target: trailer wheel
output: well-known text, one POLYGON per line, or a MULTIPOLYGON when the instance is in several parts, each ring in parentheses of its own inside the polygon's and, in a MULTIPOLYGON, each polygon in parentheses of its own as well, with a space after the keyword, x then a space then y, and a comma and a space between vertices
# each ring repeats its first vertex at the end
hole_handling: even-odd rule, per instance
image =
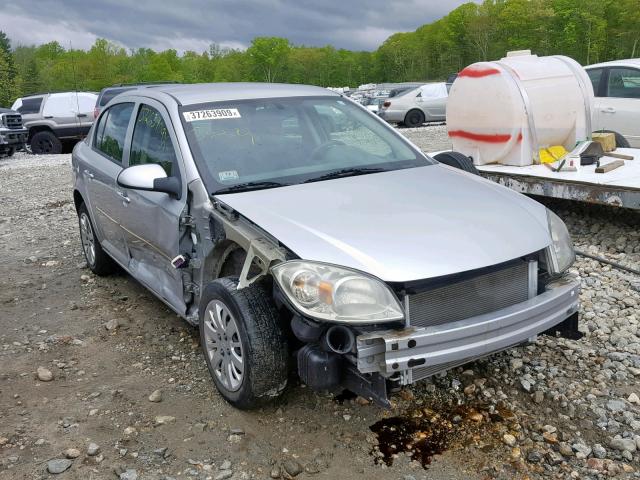
POLYGON ((630 148, 630 145, 627 139, 621 134, 617 132, 610 130, 599 130, 593 133, 613 133, 615 137, 616 147, 623 148, 630 148))
POLYGON ((471 158, 461 153, 453 151, 446 152, 442 152, 432 157, 439 162, 455 168, 457 168, 469 173, 479 175, 479 172, 473 164, 471 158))

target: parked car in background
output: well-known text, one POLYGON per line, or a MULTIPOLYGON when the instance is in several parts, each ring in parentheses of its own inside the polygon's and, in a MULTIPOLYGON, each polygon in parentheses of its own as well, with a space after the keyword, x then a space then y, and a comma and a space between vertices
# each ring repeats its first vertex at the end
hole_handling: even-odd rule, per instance
POLYGON ((446 117, 446 103, 448 95, 447 87, 445 82, 434 83, 426 84, 420 87, 407 91, 387 100, 382 104, 382 108, 379 113, 380 117, 391 123, 403 124, 408 127, 417 127, 426 122, 445 121, 446 117))
POLYGON ((380 108, 382 104, 388 97, 364 97, 360 103, 364 106, 370 111, 375 114, 379 114, 380 108))
POLYGON ((300 379, 313 389, 339 391, 345 388, 389 407, 387 391, 524 342, 545 331, 577 332, 580 282, 568 272, 575 258, 571 238, 562 220, 541 204, 480 177, 441 164, 422 153, 393 128, 352 101, 326 89, 300 85, 234 83, 164 86, 127 92, 113 99, 99 116, 88 140, 77 144, 72 155, 73 191, 83 251, 89 268, 97 275, 109 274, 117 263, 187 321, 199 325, 201 346, 211 377, 222 396, 238 408, 252 408, 280 395, 288 384, 290 362, 295 358, 300 379))
POLYGON ((94 118, 97 118, 102 108, 106 106, 109 101, 119 94, 139 88, 152 87, 160 85, 171 84, 177 82, 155 82, 151 83, 142 83, 122 84, 118 84, 108 87, 103 88, 99 93, 95 104, 94 113, 94 118))
POLYGON ((0 108, 0 157, 7 156, 12 156, 15 151, 23 149, 28 137, 28 132, 22 123, 22 118, 20 113, 10 109, 0 108))
POLYGON ((57 154, 62 152, 62 141, 76 141, 85 137, 93 124, 93 110, 97 97, 96 93, 84 92, 62 92, 31 95, 17 99, 11 108, 21 113, 24 125, 28 130, 28 143, 33 153, 40 154, 57 154))
MULTIPOLYGON (((592 130, 604 130, 611 131, 623 136, 631 147, 640 148, 640 59, 629 59, 608 62, 592 65, 585 67, 593 85, 595 99, 592 111, 592 130)), ((621 144, 619 135, 617 140, 618 146, 626 146, 621 144)))
POLYGON ((398 96, 403 93, 413 89, 414 87, 402 87, 398 88, 390 89, 388 97, 390 98, 398 96))

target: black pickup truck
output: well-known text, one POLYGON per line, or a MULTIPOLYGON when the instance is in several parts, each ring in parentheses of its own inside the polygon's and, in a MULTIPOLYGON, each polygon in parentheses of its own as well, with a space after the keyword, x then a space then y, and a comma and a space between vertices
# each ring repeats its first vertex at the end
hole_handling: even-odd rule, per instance
POLYGON ((28 137, 28 130, 23 127, 22 118, 21 114, 13 110, 4 108, 0 108, 0 156, 11 156, 15 151, 23 149, 28 137))

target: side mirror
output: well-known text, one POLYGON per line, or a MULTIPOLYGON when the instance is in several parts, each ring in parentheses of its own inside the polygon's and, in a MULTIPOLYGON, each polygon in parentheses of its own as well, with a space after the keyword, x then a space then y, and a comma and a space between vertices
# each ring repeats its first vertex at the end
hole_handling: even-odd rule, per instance
POLYGON ((117 178, 117 185, 121 187, 136 190, 159 192, 166 193, 171 196, 178 199, 181 197, 181 185, 179 179, 175 177, 167 177, 165 170, 159 164, 144 164, 129 167, 121 171, 117 178))

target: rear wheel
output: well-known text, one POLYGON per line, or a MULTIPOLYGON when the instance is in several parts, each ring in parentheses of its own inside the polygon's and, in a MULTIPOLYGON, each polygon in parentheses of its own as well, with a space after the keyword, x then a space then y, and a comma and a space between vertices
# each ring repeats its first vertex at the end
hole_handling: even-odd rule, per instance
POLYGON ((459 152, 451 151, 447 152, 442 152, 432 157, 439 162, 455 168, 457 168, 470 173, 478 175, 479 173, 472 161, 471 158, 459 152))
POLYGON ((94 228, 87 209, 83 202, 78 209, 78 215, 80 234, 83 251, 87 265, 92 272, 100 276, 104 276, 113 272, 116 268, 116 264, 106 252, 102 248, 95 234, 94 228))
POLYGON ((406 115, 404 121, 405 125, 410 128, 415 128, 421 126, 425 121, 425 116, 423 112, 419 110, 414 109, 409 111, 406 115))
POLYGON ((600 130, 593 133, 613 133, 615 137, 616 147, 623 148, 630 148, 630 145, 627 139, 621 134, 617 132, 609 130, 600 130))
POLYGON ((203 294, 200 305, 200 340, 206 363, 214 383, 221 395, 230 403, 239 409, 251 409, 279 396, 286 386, 288 371, 288 343, 279 322, 279 316, 267 289, 259 283, 255 283, 241 290, 237 289, 238 280, 234 278, 219 278, 208 285, 203 294))
POLYGON ((35 154, 60 154, 62 151, 62 142, 50 131, 41 131, 34 134, 30 141, 31 151, 35 154))

